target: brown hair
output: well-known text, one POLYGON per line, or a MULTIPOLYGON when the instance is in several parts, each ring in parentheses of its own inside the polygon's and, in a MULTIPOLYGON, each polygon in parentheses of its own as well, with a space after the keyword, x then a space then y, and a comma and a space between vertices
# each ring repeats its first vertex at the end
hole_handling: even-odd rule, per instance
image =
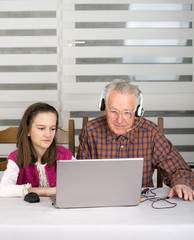
MULTIPOLYGON (((56 125, 56 131, 57 133, 58 125, 58 113, 56 109, 52 106, 46 103, 40 102, 39 102, 29 106, 24 113, 19 126, 17 138, 17 146, 18 150, 17 155, 17 163, 19 167, 25 168, 36 163, 37 161, 37 155, 30 138, 28 134, 32 125, 33 120, 35 116, 36 116, 40 113, 44 113, 51 112, 55 114, 57 118, 56 125)), ((43 164, 47 163, 48 167, 50 167, 51 168, 54 164, 56 160, 57 153, 56 138, 56 134, 55 136, 52 143, 46 151, 41 160, 42 164, 43 164)))

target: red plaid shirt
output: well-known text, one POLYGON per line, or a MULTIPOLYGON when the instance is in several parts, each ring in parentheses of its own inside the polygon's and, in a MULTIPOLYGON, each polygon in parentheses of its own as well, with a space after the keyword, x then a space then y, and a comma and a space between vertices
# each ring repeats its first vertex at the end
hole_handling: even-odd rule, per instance
MULTIPOLYGON (((189 185, 193 190, 194 186, 194 174, 177 150, 172 144, 160 131, 156 124, 144 118, 142 118, 138 126, 125 134, 119 136, 110 130, 107 123, 106 116, 103 116, 88 122, 82 130, 79 137, 80 143, 77 154, 77 159, 100 159, 123 158, 144 158, 144 163, 142 185, 144 187, 152 187, 153 185, 152 177, 155 167, 157 166, 161 167, 163 180, 165 184, 172 187, 176 184, 184 184, 189 185)), ((139 119, 136 119, 134 125, 138 124, 139 119)))

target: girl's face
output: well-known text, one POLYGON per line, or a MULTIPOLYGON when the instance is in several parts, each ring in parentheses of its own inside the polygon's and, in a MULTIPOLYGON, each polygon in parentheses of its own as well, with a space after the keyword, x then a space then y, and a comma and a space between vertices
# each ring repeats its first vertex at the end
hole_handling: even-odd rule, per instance
POLYGON ((47 112, 43 113, 38 113, 34 118, 30 129, 28 135, 31 139, 33 146, 38 155, 41 156, 43 155, 52 143, 56 133, 56 124, 57 118, 55 114, 51 112, 47 112))

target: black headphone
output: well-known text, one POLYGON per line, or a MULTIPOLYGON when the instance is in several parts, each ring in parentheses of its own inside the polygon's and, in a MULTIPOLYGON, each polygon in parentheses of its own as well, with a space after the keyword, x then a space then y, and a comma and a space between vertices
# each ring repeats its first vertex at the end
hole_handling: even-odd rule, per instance
POLYGON ((104 92, 104 90, 101 94, 99 102, 99 106, 98 106, 100 110, 100 111, 104 111, 106 107, 105 103, 104 92))
POLYGON ((144 113, 143 104, 143 96, 140 90, 140 102, 136 109, 135 116, 138 117, 142 117, 144 113))
MULTIPOLYGON (((136 117, 142 117, 144 113, 143 104, 143 96, 140 90, 140 102, 138 106, 137 107, 135 114, 136 117)), ((104 92, 105 91, 103 91, 100 97, 99 103, 99 107, 100 111, 104 111, 106 107, 105 103, 104 92)))

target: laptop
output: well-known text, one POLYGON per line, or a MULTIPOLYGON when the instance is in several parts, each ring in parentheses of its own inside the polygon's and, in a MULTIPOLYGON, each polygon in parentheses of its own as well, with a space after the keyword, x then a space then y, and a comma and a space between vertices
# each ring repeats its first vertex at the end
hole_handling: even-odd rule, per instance
POLYGON ((143 158, 129 158, 127 159, 101 159, 79 160, 61 160, 57 161, 56 195, 53 204, 56 208, 77 208, 100 207, 127 206, 135 206, 139 204, 140 200, 142 180, 143 164, 143 158))

